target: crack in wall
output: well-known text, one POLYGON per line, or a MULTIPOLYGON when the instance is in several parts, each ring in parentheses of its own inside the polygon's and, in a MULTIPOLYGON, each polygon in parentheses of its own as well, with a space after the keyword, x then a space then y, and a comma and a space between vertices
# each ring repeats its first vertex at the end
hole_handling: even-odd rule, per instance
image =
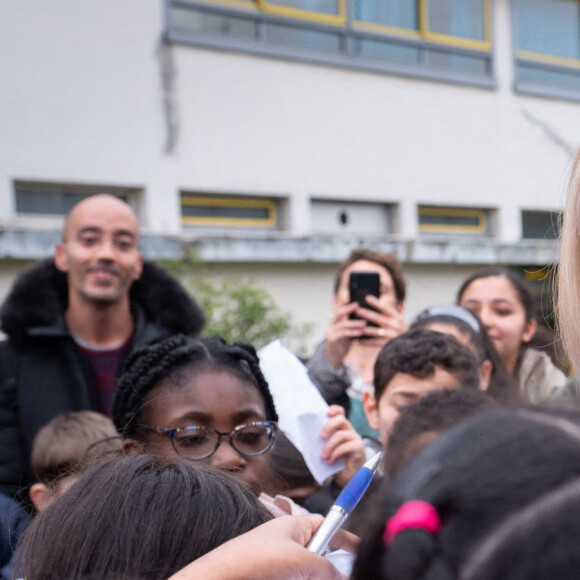
POLYGON ((171 154, 176 151, 179 134, 179 119, 177 102, 175 92, 177 72, 171 47, 161 38, 157 51, 160 72, 162 93, 162 102, 163 114, 166 132, 165 142, 163 150, 165 154, 171 154))
POLYGON ((546 122, 533 115, 527 110, 522 108, 521 111, 525 119, 533 125, 539 128, 548 138, 553 144, 562 149, 572 158, 576 152, 576 148, 559 135, 558 132, 554 129, 546 122))

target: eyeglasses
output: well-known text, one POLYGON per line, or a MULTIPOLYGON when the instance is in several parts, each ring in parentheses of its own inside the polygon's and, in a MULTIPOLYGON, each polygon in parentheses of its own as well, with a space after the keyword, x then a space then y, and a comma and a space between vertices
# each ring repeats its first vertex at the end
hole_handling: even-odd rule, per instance
POLYGON ((188 460, 199 460, 207 458, 214 454, 223 439, 227 439, 238 454, 244 457, 254 457, 266 453, 274 443, 278 427, 277 422, 267 421, 256 421, 236 426, 230 433, 223 433, 206 426, 194 425, 177 428, 146 427, 146 429, 152 431, 168 435, 171 440, 173 448, 178 455, 188 460))

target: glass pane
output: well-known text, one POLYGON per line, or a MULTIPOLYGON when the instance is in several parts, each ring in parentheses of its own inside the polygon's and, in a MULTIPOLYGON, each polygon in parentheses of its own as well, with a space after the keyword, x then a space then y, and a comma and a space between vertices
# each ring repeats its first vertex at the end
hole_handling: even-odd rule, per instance
POLYGON ((576 59, 580 58, 580 2, 576 0, 514 0, 514 31, 517 49, 576 59))
POLYGON ((452 52, 429 49, 427 52, 427 63, 429 67, 482 76, 490 75, 490 59, 486 57, 458 54, 452 52))
POLYGON ((555 212, 522 211, 522 236, 526 239, 558 239, 560 223, 560 214, 555 212))
POLYGON ((516 68, 516 74, 518 82, 556 87, 568 90, 580 91, 580 70, 573 69, 565 70, 539 66, 539 65, 519 63, 516 68))
POLYGON ((257 27, 254 20, 220 15, 207 12, 178 8, 172 8, 170 13, 171 25, 177 29, 183 29, 206 32, 245 38, 257 38, 257 27))
POLYGON ((337 15, 339 10, 339 4, 338 0, 267 0, 266 5, 304 10, 311 12, 315 12, 334 15, 337 15))
MULTIPOLYGON (((37 189, 29 189, 25 186, 17 186, 15 192, 16 209, 17 213, 33 213, 53 215, 66 215, 76 204, 94 193, 87 193, 46 189, 41 190, 37 189)), ((116 196, 127 202, 127 196, 121 195, 116 196)))
POLYGON ((428 18, 427 25, 429 32, 475 40, 485 40, 485 31, 484 0, 427 0, 428 14, 428 18))
POLYGON ((255 207, 217 206, 193 205, 182 205, 182 216, 187 217, 200 217, 223 218, 252 219, 259 219, 266 220, 270 218, 270 213, 267 208, 255 207))
POLYGON ((355 0, 354 5, 354 19, 356 20, 381 24, 389 26, 414 30, 418 30, 418 3, 410 0, 355 0))
POLYGON ((416 47, 396 44, 391 42, 386 42, 378 40, 362 38, 355 38, 354 45, 354 52, 361 56, 383 60, 399 64, 418 65, 420 57, 419 53, 420 49, 416 47))
POLYGON ((266 27, 267 40, 272 43, 320 51, 331 52, 335 53, 340 52, 341 46, 340 37, 338 34, 322 32, 303 28, 280 25, 269 23, 266 27))
POLYGON ((476 228, 480 226, 480 221, 478 217, 442 215, 441 216, 425 215, 419 214, 419 225, 427 225, 448 226, 455 227, 459 226, 476 228))

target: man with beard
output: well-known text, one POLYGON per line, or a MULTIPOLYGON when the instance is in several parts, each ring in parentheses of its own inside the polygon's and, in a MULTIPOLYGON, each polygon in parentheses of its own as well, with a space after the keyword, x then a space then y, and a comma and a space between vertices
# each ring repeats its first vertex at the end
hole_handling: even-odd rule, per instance
POLYGON ((13 496, 33 481, 30 460, 31 445, 36 433, 56 415, 67 411, 94 410, 110 416, 116 381, 129 355, 138 348, 178 333, 198 335, 204 324, 204 314, 176 280, 161 268, 144 260, 139 248, 139 231, 136 217, 129 205, 114 196, 99 194, 84 199, 73 208, 66 219, 61 242, 56 246, 54 258, 42 261, 26 271, 17 279, 0 311, 0 325, 7 338, 0 346, 0 489, 13 496))

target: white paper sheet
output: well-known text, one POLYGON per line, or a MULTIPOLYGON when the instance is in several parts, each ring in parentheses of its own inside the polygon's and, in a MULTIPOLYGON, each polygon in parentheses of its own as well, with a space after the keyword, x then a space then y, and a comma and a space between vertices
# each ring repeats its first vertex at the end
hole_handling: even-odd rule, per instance
POLYGON ((326 441, 320 437, 322 429, 329 419, 327 414, 328 406, 320 393, 308 376, 306 368, 299 359, 277 340, 265 346, 258 352, 261 368, 269 385, 279 417, 279 427, 302 454, 311 473, 319 484, 345 467, 344 460, 340 459, 331 465, 322 459, 321 455, 326 441))

